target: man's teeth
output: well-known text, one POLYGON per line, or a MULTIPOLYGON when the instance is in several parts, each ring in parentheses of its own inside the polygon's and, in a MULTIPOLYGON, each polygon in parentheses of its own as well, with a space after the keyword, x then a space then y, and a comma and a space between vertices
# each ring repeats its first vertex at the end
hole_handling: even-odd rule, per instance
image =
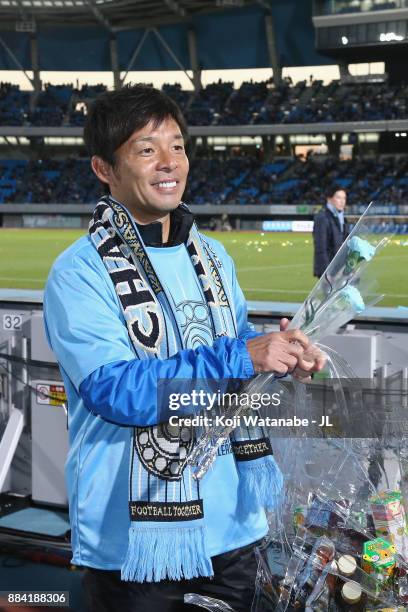
POLYGON ((170 189, 176 187, 176 181, 167 181, 165 182, 160 182, 157 184, 159 188, 170 189))

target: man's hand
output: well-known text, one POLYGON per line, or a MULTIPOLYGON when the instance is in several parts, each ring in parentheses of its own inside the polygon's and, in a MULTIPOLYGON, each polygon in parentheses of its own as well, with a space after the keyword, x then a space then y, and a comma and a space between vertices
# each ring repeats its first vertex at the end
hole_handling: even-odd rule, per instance
MULTIPOLYGON (((321 371, 324 367, 326 363, 326 357, 322 351, 318 347, 313 344, 309 344, 308 348, 303 353, 300 357, 294 371, 291 373, 294 377, 302 382, 308 382, 311 378, 311 373, 321 371)), ((283 318, 280 322, 280 328, 281 332, 285 332, 289 324, 289 319, 283 318)))
POLYGON ((281 332, 272 332, 247 341, 247 348, 254 366, 255 372, 274 372, 280 375, 284 375, 294 370, 298 365, 303 364, 303 354, 309 349, 310 342, 306 335, 297 329, 293 330, 286 330, 289 320, 285 325, 285 329, 282 329, 282 322, 284 318, 281 322, 281 332))

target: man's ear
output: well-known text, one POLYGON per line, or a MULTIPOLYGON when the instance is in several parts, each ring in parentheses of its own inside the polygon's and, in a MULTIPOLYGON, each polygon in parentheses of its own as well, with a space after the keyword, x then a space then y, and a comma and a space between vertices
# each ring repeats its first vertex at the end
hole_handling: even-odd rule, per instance
POLYGON ((112 181, 113 175, 113 170, 111 165, 100 157, 95 155, 91 160, 91 164, 93 171, 101 182, 109 185, 112 181))

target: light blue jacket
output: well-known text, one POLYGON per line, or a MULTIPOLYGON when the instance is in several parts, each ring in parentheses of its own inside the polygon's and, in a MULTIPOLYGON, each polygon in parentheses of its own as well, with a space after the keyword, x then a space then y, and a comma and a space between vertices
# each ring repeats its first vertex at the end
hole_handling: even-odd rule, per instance
MULTIPOLYGON (((152 425, 158 422, 156 391, 157 380, 161 378, 248 378, 255 373, 244 341, 256 334, 248 322, 245 301, 236 278, 233 262, 221 244, 214 240, 208 239, 225 267, 231 286, 240 338, 219 338, 212 345, 183 350, 165 360, 136 360, 114 287, 101 259, 87 235, 67 249, 54 263, 47 282, 44 300, 44 312, 47 336, 51 347, 57 357, 68 396, 69 451, 65 471, 69 502, 72 535, 73 563, 103 569, 120 569, 127 549, 129 523, 128 506, 129 450, 132 426, 152 425)), ((208 551, 213 556, 248 544, 264 536, 268 530, 264 511, 241 518, 238 509, 238 478, 230 448, 227 442, 220 450, 213 469, 202 480, 208 551)), ((151 260, 167 294, 171 295, 179 321, 187 325, 197 325, 194 314, 188 315, 189 304, 206 306, 200 285, 185 246, 161 248, 146 247, 151 260)))

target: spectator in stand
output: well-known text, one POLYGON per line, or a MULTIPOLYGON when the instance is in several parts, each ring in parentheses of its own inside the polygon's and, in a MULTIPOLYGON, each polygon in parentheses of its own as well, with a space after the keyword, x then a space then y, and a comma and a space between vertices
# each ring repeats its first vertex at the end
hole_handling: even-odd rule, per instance
POLYGON ((332 260, 348 234, 348 225, 344 216, 344 212, 347 198, 345 190, 336 185, 328 189, 326 205, 315 215, 314 224, 313 236, 314 244, 314 276, 320 278, 323 274, 328 265, 332 260))

